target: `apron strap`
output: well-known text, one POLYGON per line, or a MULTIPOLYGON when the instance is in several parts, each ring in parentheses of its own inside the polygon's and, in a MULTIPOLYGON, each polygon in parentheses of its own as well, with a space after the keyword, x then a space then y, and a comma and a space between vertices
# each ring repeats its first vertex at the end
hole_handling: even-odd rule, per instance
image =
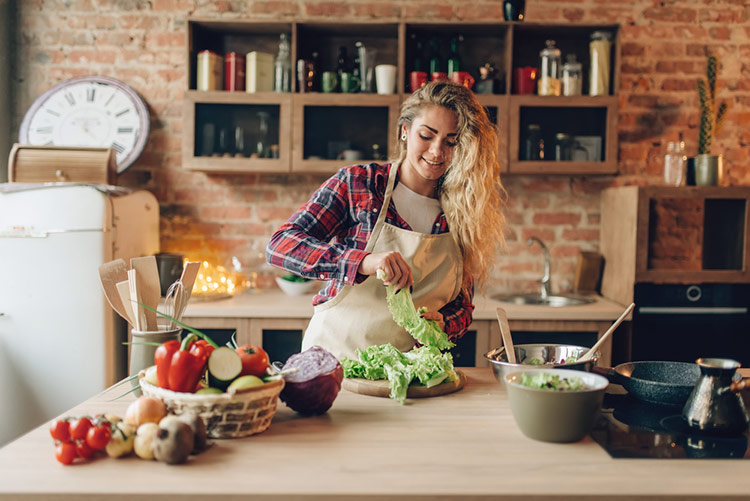
POLYGON ((391 164, 385 194, 383 204, 371 234, 364 250, 366 252, 372 252, 372 247, 379 236, 385 222, 386 216, 390 203, 395 184, 396 175, 401 163, 395 162, 391 164))

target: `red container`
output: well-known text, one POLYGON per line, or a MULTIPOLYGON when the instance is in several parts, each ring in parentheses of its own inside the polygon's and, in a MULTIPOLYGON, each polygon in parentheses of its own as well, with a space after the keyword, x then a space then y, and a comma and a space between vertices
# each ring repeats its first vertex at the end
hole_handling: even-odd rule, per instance
POLYGON ((244 55, 234 52, 230 52, 224 56, 225 69, 224 84, 224 90, 229 91, 245 91, 245 70, 246 64, 244 55))
POLYGON ((538 69, 531 67, 519 67, 514 69, 513 75, 514 79, 514 94, 534 94, 536 89, 536 83, 538 75, 538 69))

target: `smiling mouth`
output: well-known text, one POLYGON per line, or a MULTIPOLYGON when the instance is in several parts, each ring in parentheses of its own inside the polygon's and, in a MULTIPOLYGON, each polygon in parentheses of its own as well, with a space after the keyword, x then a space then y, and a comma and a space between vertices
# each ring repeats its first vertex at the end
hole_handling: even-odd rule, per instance
POLYGON ((436 166, 442 165, 443 162, 437 162, 431 161, 423 157, 421 158, 427 163, 431 165, 436 166))

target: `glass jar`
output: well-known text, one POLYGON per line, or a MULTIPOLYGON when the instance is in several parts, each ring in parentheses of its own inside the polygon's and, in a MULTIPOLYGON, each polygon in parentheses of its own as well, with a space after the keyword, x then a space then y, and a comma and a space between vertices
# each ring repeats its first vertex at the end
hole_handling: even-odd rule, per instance
POLYGON ((594 96, 609 94, 610 63, 611 41, 611 33, 602 31, 597 31, 591 34, 591 41, 589 45, 590 51, 590 73, 589 95, 594 96))
POLYGON ((547 40, 545 48, 540 53, 540 68, 538 90, 538 95, 543 96, 559 96, 561 93, 560 73, 561 69, 561 51, 557 48, 555 40, 547 40))
POLYGON ((673 142, 669 142, 667 146, 667 151, 665 155, 664 168, 664 181, 666 185, 673 186, 681 186, 685 184, 686 172, 686 167, 685 144, 683 140, 673 142))
POLYGON ((566 61, 562 67, 562 92, 564 96, 577 96, 582 94, 582 64, 576 61, 576 57, 575 54, 567 54, 566 61))
POLYGON ((520 160, 529 161, 536 161, 544 159, 544 142, 541 135, 541 128, 539 124, 529 124, 526 129, 523 147, 521 151, 521 156, 520 160))
POLYGON ((572 149, 573 141, 570 134, 560 132, 560 133, 555 134, 554 151, 555 161, 570 161, 572 157, 572 149))

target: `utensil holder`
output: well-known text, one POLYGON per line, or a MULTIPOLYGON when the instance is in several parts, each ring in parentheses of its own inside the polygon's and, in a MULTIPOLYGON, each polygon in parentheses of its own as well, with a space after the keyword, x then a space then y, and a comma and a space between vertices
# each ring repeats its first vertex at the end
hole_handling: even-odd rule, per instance
POLYGON ((129 363, 129 375, 135 375, 153 365, 154 365, 154 355, 158 345, 144 344, 147 343, 156 343, 160 344, 170 340, 180 340, 180 335, 183 329, 181 327, 176 329, 153 331, 142 331, 131 329, 131 339, 129 363))

